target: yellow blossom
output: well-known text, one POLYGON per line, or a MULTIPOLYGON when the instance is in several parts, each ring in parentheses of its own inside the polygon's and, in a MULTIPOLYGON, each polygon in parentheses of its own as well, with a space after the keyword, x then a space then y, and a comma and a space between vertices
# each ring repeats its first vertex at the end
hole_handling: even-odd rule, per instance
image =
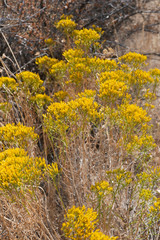
POLYGON ((12 91, 15 91, 16 90, 18 85, 15 80, 14 78, 4 77, 0 77, 0 89, 3 88, 5 90, 7 90, 7 88, 12 91))
POLYGON ((98 182, 91 186, 91 190, 97 194, 98 196, 103 197, 111 192, 112 192, 113 188, 110 186, 108 182, 103 180, 103 181, 98 182))
POLYGON ((36 64, 37 64, 39 69, 44 72, 49 70, 52 66, 53 65, 57 63, 58 63, 58 59, 47 57, 49 56, 44 56, 36 59, 36 64))
POLYGON ((125 95, 125 91, 126 92, 128 88, 126 84, 123 82, 118 81, 114 79, 110 80, 108 80, 100 84, 99 97, 101 98, 108 103, 112 102, 112 103, 119 99, 120 98, 121 98, 125 95))
POLYGON ((96 33, 98 32, 92 29, 88 29, 84 28, 81 30, 76 30, 74 31, 75 41, 74 41, 76 45, 82 48, 83 48, 83 46, 87 48, 88 49, 91 45, 92 44, 93 44, 100 39, 100 34, 96 33))
POLYGON ((67 96, 68 98, 69 94, 65 91, 59 91, 55 93, 54 92, 54 97, 59 101, 64 101, 67 96))
POLYGON ((56 177, 59 173, 58 167, 57 163, 53 163, 50 165, 48 165, 46 169, 49 175, 52 179, 54 182, 56 177))
POLYGON ((152 198, 152 193, 150 189, 142 189, 140 193, 139 197, 144 200, 147 201, 152 198))
POLYGON ((147 57, 141 54, 139 54, 134 52, 130 52, 126 54, 119 58, 119 61, 123 63, 129 64, 132 68, 132 66, 136 68, 142 66, 140 65, 145 65, 145 63, 147 59, 147 57))
POLYGON ((24 91, 27 92, 29 91, 29 93, 34 95, 35 93, 39 93, 44 92, 43 82, 40 78, 39 75, 28 71, 23 71, 25 72, 22 72, 18 74, 16 74, 17 79, 21 82, 24 91))
POLYGON ((71 16, 64 16, 64 15, 60 18, 62 19, 55 24, 56 28, 61 30, 62 31, 67 35, 71 33, 72 33, 72 32, 75 28, 77 24, 72 20, 71 21, 71 16))
POLYGON ((38 184, 41 180, 42 175, 46 168, 45 160, 40 158, 30 158, 27 153, 23 150, 25 149, 16 148, 14 149, 9 149, 0 153, 0 188, 4 191, 22 187, 26 185, 33 185, 38 184))
POLYGON ((35 132, 34 134, 34 128, 25 126, 20 123, 16 124, 18 125, 12 124, 7 124, 4 126, 0 127, 0 140, 5 147, 7 147, 12 146, 12 147, 16 146, 20 147, 24 147, 28 146, 31 141, 33 141, 37 140, 38 136, 35 132))
POLYGON ((45 94, 37 94, 33 97, 31 97, 30 101, 31 99, 31 101, 36 103, 39 108, 43 108, 45 105, 49 105, 49 103, 53 100, 50 98, 51 97, 45 94))
POLYGON ((95 230, 97 231, 93 232, 90 238, 90 240, 115 240, 119 237, 110 237, 106 235, 101 232, 99 231, 101 230, 95 230))
POLYGON ((78 240, 82 239, 87 240, 92 234, 95 229, 97 221, 96 219, 97 217, 97 213, 92 210, 94 209, 90 208, 86 209, 85 206, 81 207, 77 207, 77 209, 74 205, 72 208, 68 210, 67 214, 65 216, 65 221, 62 225, 62 230, 64 233, 65 237, 66 237, 73 240, 78 240))

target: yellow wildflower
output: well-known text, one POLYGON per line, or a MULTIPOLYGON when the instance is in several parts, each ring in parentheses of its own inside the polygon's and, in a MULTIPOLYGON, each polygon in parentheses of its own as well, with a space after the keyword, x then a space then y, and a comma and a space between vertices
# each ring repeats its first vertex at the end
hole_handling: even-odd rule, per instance
POLYGON ((5 151, 0 153, 0 187, 3 191, 7 190, 11 190, 13 188, 17 188, 22 187, 26 185, 33 185, 38 184, 41 180, 42 175, 46 168, 45 160, 40 158, 30 158, 27 153, 23 149, 17 148, 13 149, 9 149, 5 151))
POLYGON ((132 68, 132 66, 136 68, 142 66, 140 65, 145 65, 145 63, 147 59, 147 57, 141 54, 139 54, 134 52, 130 52, 126 54, 119 58, 119 61, 123 63, 129 64, 132 68))
POLYGON ((44 87, 42 87, 43 83, 44 82, 40 79, 39 75, 28 71, 23 71, 25 72, 22 72, 18 74, 16 74, 17 79, 20 81, 23 87, 23 90, 27 92, 29 91, 32 94, 44 92, 44 87))
POLYGON ((35 132, 34 134, 34 128, 25 126, 20 123, 16 124, 18 125, 12 124, 7 124, 4 126, 0 127, 0 140, 4 146, 10 147, 8 146, 16 147, 16 146, 20 147, 24 147, 28 146, 31 140, 33 141, 37 140, 38 136, 35 132))
POLYGON ((81 239, 87 240, 92 234, 95 229, 97 221, 96 219, 97 217, 97 213, 92 210, 94 209, 90 208, 86 209, 85 206, 81 207, 77 207, 77 209, 74 205, 72 208, 68 210, 67 214, 65 216, 65 221, 62 225, 62 230, 67 238, 74 240, 81 239))
POLYGON ((110 186, 108 182, 103 180, 103 181, 98 182, 91 186, 91 190, 97 194, 98 196, 103 197, 111 192, 112 192, 113 188, 111 187, 110 186))
POLYGON ((45 94, 37 94, 33 97, 31 97, 30 101, 31 99, 31 101, 36 103, 39 108, 43 108, 45 105, 49 105, 49 103, 53 100, 50 98, 51 97, 45 94))
POLYGON ((139 197, 144 200, 147 201, 153 197, 152 195, 152 191, 149 189, 142 189, 140 193, 139 197))
POLYGON ((95 230, 97 231, 93 232, 90 238, 90 240, 115 240, 119 237, 110 237, 106 235, 101 232, 99 231, 101 230, 95 230))
POLYGON ((47 57, 49 56, 44 56, 36 59, 36 64, 37 64, 39 69, 44 72, 49 70, 52 66, 53 65, 57 63, 58 63, 58 59, 47 57))
POLYGON ((0 90, 2 88, 6 90, 7 88, 12 91, 15 91, 16 90, 18 85, 15 80, 14 78, 4 77, 0 77, 0 90))
POLYGON ((92 29, 88 29, 84 28, 81 30, 76 30, 74 31, 74 35, 75 41, 74 41, 76 45, 83 48, 83 46, 87 48, 88 49, 91 45, 92 44, 93 44, 100 39, 100 34, 96 33, 98 32, 92 29))
POLYGON ((62 16, 61 20, 59 21, 55 24, 56 28, 61 30, 67 35, 71 33, 72 33, 72 32, 75 28, 77 24, 76 25, 75 21, 71 20, 71 16, 62 16))
POLYGON ((121 98, 125 95, 125 91, 126 92, 128 88, 126 84, 123 82, 118 81, 114 79, 110 79, 112 80, 108 80, 103 83, 100 84, 99 97, 108 102, 108 103, 112 102, 112 103, 119 99, 120 98, 121 98))

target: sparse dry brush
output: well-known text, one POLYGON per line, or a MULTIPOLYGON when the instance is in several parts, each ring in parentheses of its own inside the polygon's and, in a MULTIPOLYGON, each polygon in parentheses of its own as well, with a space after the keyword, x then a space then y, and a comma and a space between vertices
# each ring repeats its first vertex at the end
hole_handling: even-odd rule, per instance
MULTIPOLYGON (((103 33, 101 29, 95 26, 89 29, 76 30, 76 24, 70 16, 64 16, 54 25, 60 31, 66 43, 63 54, 62 60, 45 56, 36 60, 40 75, 27 71, 21 72, 14 77, 0 77, 0 84, 1 100, 0 107, 1 115, 0 138, 0 216, 1 226, 0 233, 1 239, 91 239, 108 240, 121 239, 125 240, 146 239, 159 239, 160 201, 158 197, 158 188, 160 181, 160 168, 154 163, 154 153, 156 146, 152 135, 151 112, 154 107, 153 102, 156 97, 156 90, 160 80, 160 69, 145 70, 147 57, 136 53, 129 53, 115 60, 100 58, 101 46, 100 38, 103 33)), ((49 37, 44 43, 49 46, 51 52, 55 46, 55 41, 49 37)))

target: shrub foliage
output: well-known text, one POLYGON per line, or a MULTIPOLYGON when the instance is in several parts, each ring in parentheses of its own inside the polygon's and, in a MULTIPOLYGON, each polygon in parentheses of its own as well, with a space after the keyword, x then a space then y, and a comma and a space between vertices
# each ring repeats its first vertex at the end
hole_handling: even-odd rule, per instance
MULTIPOLYGON (((145 70, 147 57, 137 53, 128 53, 115 60, 101 58, 101 44, 100 39, 103 32, 100 28, 82 29, 76 29, 77 25, 70 16, 62 16, 61 20, 54 25, 64 36, 66 43, 61 61, 52 57, 44 56, 35 60, 40 73, 38 74, 27 71, 17 73, 15 77, 0 77, 0 87, 1 97, 0 110, 2 114, 2 122, 0 129, 0 201, 2 228, 2 239, 8 235, 8 239, 22 238, 27 239, 102 239, 106 240, 123 239, 157 239, 160 216, 160 200, 157 194, 160 181, 160 169, 154 162, 154 153, 156 146, 152 133, 152 126, 151 122, 156 90, 160 77, 160 69, 145 70), (26 221, 24 213, 32 226, 31 230, 27 224, 24 228, 26 221), (31 222, 33 210, 36 216, 31 222)), ((48 39, 44 42, 52 48, 55 43, 54 39, 48 39)))

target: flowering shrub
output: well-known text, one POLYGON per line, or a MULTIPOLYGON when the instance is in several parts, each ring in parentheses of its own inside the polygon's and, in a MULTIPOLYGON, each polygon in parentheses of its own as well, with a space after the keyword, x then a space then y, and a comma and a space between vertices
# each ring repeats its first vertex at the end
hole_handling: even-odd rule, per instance
MULTIPOLYGON (((55 24, 56 28, 62 32, 66 45, 60 59, 44 56, 35 60, 44 80, 43 82, 38 74, 27 71, 16 74, 16 79, 1 76, 0 81, 1 100, 0 107, 2 114, 2 123, 0 127, 0 187, 1 193, 9 191, 15 195, 22 190, 32 199, 46 211, 43 228, 48 233, 46 239, 61 239, 60 232, 61 224, 65 239, 88 239, 115 240, 117 237, 108 237, 114 235, 122 239, 155 239, 159 230, 159 198, 156 197, 160 179, 160 169, 155 166, 153 150, 156 146, 152 133, 151 119, 153 111, 153 102, 156 98, 156 89, 160 82, 160 70, 156 69, 145 71, 146 61, 146 56, 135 53, 128 53, 115 60, 102 58, 100 39, 103 31, 95 26, 91 29, 76 29, 76 23, 68 16, 62 16, 61 20, 55 24), (75 201, 78 205, 84 207, 75 207, 75 201), (41 193, 43 200, 38 200, 41 193), (37 155, 43 157, 32 157, 37 155), (37 133, 33 133, 35 128, 37 133), (24 189, 28 190, 27 194, 24 189)), ((55 41, 50 38, 45 41, 53 57, 52 49, 56 47, 55 41)), ((35 239, 41 235, 35 230, 35 239)), ((8 212, 4 217, 4 221, 10 215, 8 212)), ((37 206, 36 211, 40 211, 37 206)))
POLYGON ((97 221, 96 219, 97 217, 97 213, 92 210, 94 209, 86 209, 85 206, 76 208, 74 205, 72 208, 68 210, 67 214, 65 216, 65 221, 62 226, 62 229, 66 237, 67 237, 74 240, 75 239, 88 239, 91 235, 95 229, 97 221))
POLYGON ((118 238, 116 237, 111 237, 111 238, 102 233, 98 228, 96 231, 97 219, 96 221, 97 215, 98 214, 92 210, 94 209, 90 208, 86 209, 85 206, 81 207, 82 208, 73 206, 72 208, 68 210, 67 214, 65 216, 65 221, 62 226, 62 229, 66 237, 67 237, 74 240, 79 239, 88 239, 92 240, 96 239, 101 240, 115 240, 118 238))
POLYGON ((124 210, 128 222, 124 225, 127 230, 128 235, 132 239, 140 237, 143 238, 145 234, 150 235, 150 231, 151 232, 156 235, 157 227, 157 222, 159 211, 158 207, 159 201, 155 196, 157 187, 159 186, 160 176, 160 168, 154 168, 150 167, 141 173, 136 175, 132 172, 119 168, 106 172, 106 176, 107 182, 103 180, 101 185, 101 181, 91 188, 93 196, 92 202, 99 204, 97 205, 100 212, 98 217, 103 226, 104 221, 108 225, 115 227, 116 221, 114 221, 114 216, 120 217, 119 222, 117 218, 117 222, 121 223, 121 215, 124 210), (101 191, 101 186, 105 182, 106 187, 111 189, 111 191, 106 190, 106 194, 101 194, 101 202, 99 201, 100 197, 97 193, 97 189, 101 191), (142 231, 145 227, 145 233, 142 231), (154 229, 154 223, 156 227, 154 229))
POLYGON ((85 28, 81 30, 75 30, 74 33, 75 39, 74 43, 81 49, 81 48, 87 51, 91 45, 92 43, 94 47, 95 42, 100 39, 100 35, 101 34, 97 33, 97 31, 90 29, 85 29, 85 28))
POLYGON ((78 127, 74 131, 75 134, 77 130, 78 132, 87 127, 87 123, 89 124, 90 122, 95 123, 99 120, 100 121, 102 117, 100 113, 97 111, 99 107, 98 103, 87 97, 81 97, 74 100, 72 100, 66 103, 62 101, 53 103, 48 107, 46 116, 45 114, 44 117, 44 122, 48 132, 52 135, 52 134, 57 132, 58 133, 62 136, 66 135, 66 132, 69 128, 73 126, 73 125, 78 127))
POLYGON ((130 67, 134 67, 135 68, 141 67, 143 64, 144 66, 147 59, 147 57, 143 55, 137 53, 131 52, 130 52, 119 58, 119 61, 125 64, 129 64, 130 67))
POLYGON ((151 214, 155 215, 153 216, 159 219, 160 217, 160 199, 159 198, 154 202, 153 206, 150 207, 150 210, 151 214))
POLYGON ((49 105, 50 104, 52 100, 50 96, 49 96, 44 93, 45 94, 36 94, 35 96, 31 97, 30 101, 31 99, 31 101, 36 103, 39 109, 41 109, 45 106, 49 105))
POLYGON ((69 94, 65 91, 58 91, 60 92, 56 92, 54 95, 54 96, 56 99, 56 100, 60 101, 64 101, 68 96, 69 98, 69 94))
POLYGON ((16 78, 21 82, 22 86, 22 87, 26 93, 30 95, 30 94, 33 95, 36 93, 39 93, 44 92, 45 88, 41 85, 43 85, 43 81, 40 79, 39 75, 28 71, 23 71, 25 72, 22 72, 18 74, 16 74, 16 78))
POLYGON ((15 91, 16 90, 18 85, 15 80, 14 78, 5 77, 1 77, 0 80, 0 90, 3 89, 7 91, 7 89, 12 90, 10 91, 15 91))
POLYGON ((35 133, 34 132, 34 128, 25 126, 20 123, 16 124, 18 125, 12 124, 7 124, 4 126, 0 127, 0 140, 5 150, 5 148, 14 147, 19 147, 24 148, 29 145, 31 141, 36 141, 38 137, 39 136, 35 133))
POLYGON ((40 158, 30 158, 24 150, 19 148, 14 148, 16 149, 9 149, 5 151, 0 153, 0 188, 2 191, 15 189, 22 188, 26 185, 32 185, 38 184, 41 180, 41 178, 46 167, 45 160, 40 158))
POLYGON ((93 232, 90 238, 90 240, 115 240, 119 238, 117 237, 111 237, 107 236, 101 232, 100 231, 96 231, 94 232, 93 232))
POLYGON ((48 71, 52 66, 53 65, 57 63, 58 61, 57 59, 48 57, 49 56, 45 56, 41 57, 37 59, 36 60, 36 64, 38 65, 39 69, 40 70, 44 72, 48 72, 48 71))
POLYGON ((72 19, 71 21, 72 16, 68 16, 62 15, 61 18, 61 20, 57 22, 55 26, 56 26, 56 28, 61 30, 62 31, 67 35, 71 33, 72 33, 72 32, 76 26, 77 25, 72 19))
POLYGON ((101 182, 98 182, 94 185, 91 186, 91 190, 97 194, 99 199, 99 197, 104 197, 104 195, 111 192, 112 191, 112 187, 110 187, 108 182, 104 181, 99 181, 101 182))
POLYGON ((113 79, 114 80, 110 80, 106 81, 100 85, 100 88, 99 93, 100 91, 99 97, 101 98, 109 105, 113 103, 117 100, 123 97, 124 97, 125 93, 126 92, 128 87, 127 86, 124 82, 117 81, 113 79))

